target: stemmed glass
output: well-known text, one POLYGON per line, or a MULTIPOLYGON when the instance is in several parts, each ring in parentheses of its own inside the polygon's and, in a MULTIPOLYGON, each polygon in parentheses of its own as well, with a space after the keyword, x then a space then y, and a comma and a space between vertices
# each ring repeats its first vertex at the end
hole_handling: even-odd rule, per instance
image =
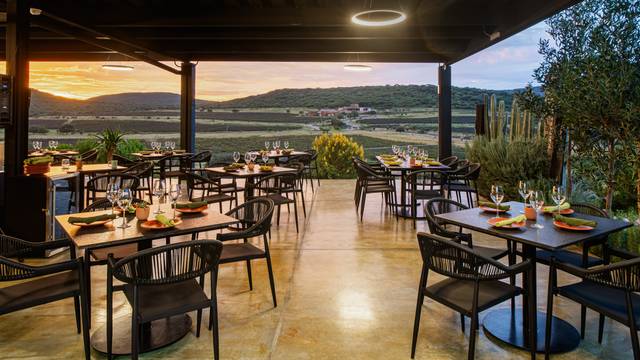
POLYGON ((250 154, 250 158, 251 162, 254 162, 255 163, 258 154, 254 152, 251 152, 250 154))
POLYGON ((502 186, 496 185, 492 185, 490 194, 491 198, 496 205, 496 218, 498 218, 499 212, 500 204, 504 198, 504 192, 502 186))
POLYGON ((176 145, 175 141, 169 141, 169 149, 173 152, 175 149, 176 145))
POLYGON ((114 205, 117 201, 119 196, 119 186, 118 184, 114 182, 110 182, 107 186, 106 193, 106 198, 110 201, 112 209, 112 210, 111 214, 114 214, 114 205))
POLYGON ((281 141, 279 140, 277 140, 276 143, 276 148, 279 149, 280 149, 281 145, 281 141))
POLYGON ((289 141, 286 141, 286 140, 282 143, 284 144, 284 148, 287 149, 288 149, 289 145, 289 141))
POLYGON ((263 161, 265 166, 266 166, 268 161, 269 161, 269 157, 268 153, 263 153, 262 155, 262 159, 263 161))
POLYGON ((563 187, 561 186, 553 186, 552 193, 552 199, 556 205, 556 214, 559 215, 560 213, 560 206, 565 202, 566 198, 566 194, 563 187))
POLYGON ((122 219, 123 217, 122 223, 119 227, 119 228, 124 229, 129 227, 131 226, 127 224, 126 220, 126 216, 127 210, 132 198, 131 190, 128 188, 124 188, 120 190, 118 200, 118 204, 122 211, 122 219))
POLYGON ((233 157, 234 163, 238 163, 238 160, 239 162, 241 155, 240 157, 240 153, 236 151, 237 152, 233 152, 233 157))
MULTIPOLYGON (((541 210, 544 205, 544 195, 542 191, 530 191, 528 195, 529 203, 536 213, 537 213, 541 210)), ((538 224, 537 220, 537 216, 536 218, 536 223, 531 226, 531 227, 535 228, 540 229, 544 228, 544 225, 540 224, 538 224)))
POLYGON ((165 181, 161 179, 156 179, 158 180, 154 180, 153 189, 153 195, 157 197, 158 199, 158 206, 156 212, 153 213, 155 214, 161 214, 165 212, 160 209, 160 203, 161 199, 165 194, 165 181))
MULTIPOLYGON (((527 205, 527 198, 529 194, 529 192, 528 185, 526 181, 519 181, 518 184, 518 192, 519 194, 523 199, 525 209, 527 205)), ((521 211, 522 214, 525 211, 521 211)))
POLYGON ((32 144, 33 148, 35 151, 39 151, 41 149, 42 143, 43 142, 37 141, 33 141, 32 144))
POLYGON ((399 150, 398 146, 396 145, 392 145, 392 151, 394 155, 398 155, 397 154, 399 150))
POLYGON ((275 141, 272 142, 272 147, 274 151, 277 149, 277 142, 275 141))
POLYGON ((173 219, 177 218, 176 217, 176 211, 177 201, 181 193, 181 188, 180 184, 175 184, 171 186, 169 193, 170 197, 172 201, 173 213, 173 219))
POLYGON ((244 158, 245 164, 249 164, 251 161, 251 153, 249 152, 247 152, 244 154, 244 158))
POLYGON ((270 149, 270 141, 265 141, 265 148, 268 152, 270 149))

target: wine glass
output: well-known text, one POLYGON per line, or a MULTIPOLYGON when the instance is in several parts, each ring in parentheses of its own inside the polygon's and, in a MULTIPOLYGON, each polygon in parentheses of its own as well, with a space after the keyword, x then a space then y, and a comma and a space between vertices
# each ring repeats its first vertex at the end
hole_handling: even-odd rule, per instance
POLYGON ((563 187, 561 186, 553 186, 552 191, 552 199, 556 205, 556 214, 560 215, 560 206, 565 202, 566 198, 566 194, 563 187))
MULTIPOLYGON (((527 206, 527 197, 529 193, 528 185, 526 181, 519 181, 518 184, 518 192, 519 194, 523 199, 525 209, 527 206)), ((525 211, 521 211, 522 214, 525 211)))
MULTIPOLYGON (((541 210, 544 205, 544 195, 542 191, 530 191, 528 195, 529 203, 536 213, 537 213, 541 210)), ((540 229, 544 228, 544 225, 540 224, 538 224, 537 220, 537 216, 536 218, 536 223, 531 226, 531 227, 535 228, 540 229)))
POLYGON ((245 164, 249 164, 251 161, 251 153, 249 152, 247 152, 244 154, 244 158, 245 164))
POLYGON ((268 152, 267 154, 266 152, 262 154, 262 159, 264 163, 264 165, 267 165, 268 160, 269 162, 269 157, 268 152))
POLYGON ((281 143, 280 139, 279 141, 278 139, 276 142, 276 148, 279 149, 280 149, 281 143))
POLYGON ((107 186, 106 193, 106 198, 110 201, 112 209, 112 215, 114 212, 114 205, 118 199, 119 191, 119 186, 118 184, 114 182, 110 182, 107 186))
POLYGON ((251 162, 254 162, 254 164, 256 160, 258 155, 256 152, 251 152, 250 154, 251 162))
POLYGON ((277 142, 275 141, 272 142, 272 147, 274 151, 277 149, 277 142))
POLYGON ((153 213, 155 214, 161 214, 165 212, 160 209, 160 203, 161 199, 165 194, 165 181, 161 179, 156 179, 155 181, 154 179, 153 190, 153 195, 157 197, 158 199, 158 206, 156 212, 153 213))
POLYGON ((179 183, 171 186, 169 193, 170 197, 172 201, 173 213, 173 219, 177 218, 176 217, 176 204, 179 197, 181 193, 181 187, 179 183))
POLYGON ((128 188, 124 188, 119 191, 118 204, 122 211, 122 225, 118 227, 124 229, 130 227, 127 223, 126 220, 126 216, 127 210, 131 202, 132 197, 131 190, 128 188))
POLYGON ((241 155, 240 157, 240 153, 236 151, 237 152, 233 152, 233 157, 234 163, 238 163, 238 160, 239 162, 241 155))
POLYGON ((268 152, 270 148, 270 143, 269 141, 265 141, 265 148, 268 152))
POLYGON ((392 151, 394 155, 397 155, 399 150, 397 145, 392 145, 392 151))
POLYGON ((499 213, 500 204, 504 198, 504 192, 502 186, 498 185, 492 185, 490 195, 492 200, 496 205, 496 218, 498 217, 499 213))
POLYGON ((286 140, 282 143, 284 144, 284 148, 287 149, 288 149, 289 145, 289 141, 286 141, 286 140))

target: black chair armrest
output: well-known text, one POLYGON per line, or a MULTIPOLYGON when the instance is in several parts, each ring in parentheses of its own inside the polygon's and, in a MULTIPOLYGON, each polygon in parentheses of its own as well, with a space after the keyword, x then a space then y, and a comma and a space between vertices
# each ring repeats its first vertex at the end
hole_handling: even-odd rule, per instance
POLYGON ((4 280, 18 280, 31 278, 41 276, 49 275, 61 272, 79 269, 82 269, 83 258, 81 257, 49 265, 41 266, 34 266, 14 261, 10 259, 0 256, 0 264, 3 264, 7 267, 14 269, 15 272, 11 275, 3 276, 4 280))
POLYGON ((554 270, 559 269, 570 274, 581 278, 585 278, 589 274, 590 270, 576 266, 570 264, 557 261, 553 256, 551 262, 551 266, 554 270))
POLYGON ((607 250, 609 254, 610 255, 618 257, 622 259, 628 260, 636 258, 640 256, 640 255, 623 249, 617 248, 608 248, 607 250))
POLYGON ((40 276, 53 274, 65 271, 75 270, 78 269, 82 269, 83 257, 72 259, 54 264, 43 266, 34 267, 36 276, 40 276))
POLYGON ((0 248, 2 251, 0 254, 5 257, 18 257, 37 250, 47 250, 56 249, 64 247, 69 247, 72 258, 75 258, 75 245, 68 239, 64 239, 51 241, 37 242, 33 242, 6 235, 0 235, 0 242, 1 240, 0 248))

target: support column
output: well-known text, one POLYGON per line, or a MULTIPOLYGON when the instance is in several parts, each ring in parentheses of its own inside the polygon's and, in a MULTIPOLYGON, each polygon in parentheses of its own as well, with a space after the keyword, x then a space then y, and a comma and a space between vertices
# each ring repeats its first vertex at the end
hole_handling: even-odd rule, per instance
POLYGON ((7 0, 6 46, 6 74, 12 77, 10 108, 11 124, 5 128, 5 168, 7 176, 14 176, 22 174, 22 162, 27 157, 28 145, 29 102, 30 98, 28 49, 29 39, 29 1, 23 0, 7 0))
POLYGON ((440 65, 438 69, 438 106, 439 110, 438 127, 438 134, 439 158, 444 158, 452 155, 452 124, 451 97, 451 67, 448 65, 440 65))
POLYGON ((195 129, 196 125, 195 86, 195 64, 188 62, 182 62, 181 87, 180 120, 180 147, 188 152, 195 152, 195 129))

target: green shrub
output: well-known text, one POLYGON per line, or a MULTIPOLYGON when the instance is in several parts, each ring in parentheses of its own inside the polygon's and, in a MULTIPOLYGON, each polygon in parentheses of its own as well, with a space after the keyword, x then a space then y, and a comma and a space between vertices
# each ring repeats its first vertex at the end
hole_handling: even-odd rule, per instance
POLYGON ((628 221, 634 223, 632 227, 613 233, 609 237, 609 244, 615 248, 620 248, 640 255, 640 226, 638 223, 638 215, 635 207, 628 208, 630 209, 614 211, 613 217, 620 220, 628 221))
MULTIPOLYGON (((472 162, 480 163, 482 167, 478 181, 478 187, 481 195, 488 196, 490 189, 493 184, 503 185, 507 200, 519 200, 517 189, 518 181, 541 181, 546 184, 550 182, 543 180, 548 178, 549 161, 546 154, 546 148, 543 141, 535 139, 518 139, 509 141, 502 137, 490 139, 484 136, 478 136, 471 143, 467 143, 465 150, 467 158, 472 162)), ((540 188, 535 190, 544 190, 540 188)))
POLYGON ((330 134, 323 134, 315 138, 312 146, 318 152, 317 163, 319 173, 322 178, 328 178, 332 179, 343 178, 353 178, 357 175, 352 162, 352 157, 357 157, 362 158, 364 154, 363 146, 354 141, 353 139, 340 133, 334 133, 330 134))
POLYGON ((59 143, 57 147, 58 150, 73 150, 77 147, 75 145, 67 143, 59 143))
POLYGON ((57 129, 57 132, 63 134, 68 133, 72 133, 76 132, 76 131, 75 127, 71 124, 64 124, 57 129))
POLYGON ((126 139, 118 144, 116 152, 117 154, 127 158, 132 159, 131 153, 139 152, 145 149, 145 145, 142 141, 135 139, 126 139))
POLYGON ((84 139, 77 142, 76 142, 75 146, 78 152, 81 154, 85 152, 95 148, 99 146, 98 142, 96 140, 92 139, 84 139))
POLYGON ((29 133, 40 134, 45 134, 49 132, 50 131, 46 128, 41 126, 30 126, 28 130, 29 133))

